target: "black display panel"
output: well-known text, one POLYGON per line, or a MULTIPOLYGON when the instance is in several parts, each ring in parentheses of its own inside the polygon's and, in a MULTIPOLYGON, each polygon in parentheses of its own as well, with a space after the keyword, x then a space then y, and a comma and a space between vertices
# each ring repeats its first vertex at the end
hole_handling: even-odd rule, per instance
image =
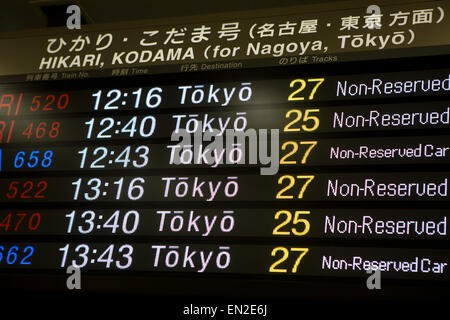
POLYGON ((365 301, 407 299, 440 300, 448 293, 450 253, 448 232, 450 163, 450 58, 445 54, 432 56, 217 71, 193 72, 77 80, 14 82, 0 84, 0 288, 35 291, 46 278, 45 291, 66 292, 69 265, 80 269, 84 289, 93 292, 196 297, 200 296, 291 300, 298 299, 321 301, 346 298, 365 301), (365 282, 378 269, 383 288, 375 298, 365 282))

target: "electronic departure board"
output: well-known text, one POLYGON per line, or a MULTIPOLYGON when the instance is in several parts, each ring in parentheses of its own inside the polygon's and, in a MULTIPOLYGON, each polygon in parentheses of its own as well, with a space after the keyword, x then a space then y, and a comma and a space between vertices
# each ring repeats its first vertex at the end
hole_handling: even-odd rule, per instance
POLYGON ((38 35, 30 40, 14 39, 25 48, 17 57, 30 57, 25 61, 3 60, 7 74, 2 74, 0 92, 0 287, 13 289, 46 290, 67 291, 68 267, 80 271, 82 290, 170 295, 326 299, 345 297, 365 299, 372 293, 368 278, 377 274, 381 283, 380 296, 390 299, 412 298, 439 299, 448 291, 450 277, 449 220, 450 165, 450 45, 447 1, 381 7, 383 27, 368 29, 366 8, 281 15, 243 20, 231 20, 126 30, 64 30, 52 35, 38 35), (238 42, 236 30, 251 38, 249 43, 238 42), (24 64, 13 73, 14 64, 24 64))

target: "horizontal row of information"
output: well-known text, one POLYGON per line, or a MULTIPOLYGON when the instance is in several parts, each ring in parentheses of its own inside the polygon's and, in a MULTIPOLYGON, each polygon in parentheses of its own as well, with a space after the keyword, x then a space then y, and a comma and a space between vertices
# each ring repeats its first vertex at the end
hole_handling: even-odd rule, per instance
POLYGON ((450 69, 358 75, 324 76, 305 77, 264 80, 244 80, 232 82, 216 82, 212 83, 198 82, 173 85, 157 85, 145 87, 121 87, 71 91, 66 89, 50 92, 46 90, 29 92, 26 87, 22 90, 13 89, 9 90, 7 86, 0 89, 0 115, 7 116, 15 116, 25 114, 54 112, 67 113, 98 111, 110 111, 194 107, 217 107, 222 108, 230 106, 275 104, 282 103, 309 103, 313 101, 334 101, 416 96, 445 96, 450 92, 450 69))
POLYGON ((256 237, 327 238, 378 239, 416 239, 449 240, 447 210, 425 210, 319 209, 300 206, 296 208, 256 209, 229 208, 225 209, 167 209, 62 209, 4 210, 0 211, 0 235, 27 235, 34 236, 51 235, 116 236, 160 236, 181 237, 186 236, 203 238, 218 237, 256 237))
POLYGON ((449 201, 448 186, 450 172, 362 173, 355 174, 311 174, 257 175, 189 175, 92 177, 38 178, 0 179, 0 202, 20 202, 29 203, 52 202, 132 201, 193 201, 209 203, 220 201, 234 202, 239 201, 274 201, 287 203, 297 201, 372 201, 387 200, 406 201, 412 200, 431 201, 449 201))
POLYGON ((279 277, 296 275, 321 276, 347 276, 366 277, 375 270, 379 270, 382 277, 406 279, 450 280, 448 266, 450 256, 448 250, 406 249, 388 248, 334 247, 296 246, 231 245, 225 244, 214 245, 176 244, 162 243, 0 243, 0 268, 33 269, 59 269, 71 266, 82 269, 109 270, 148 271, 211 273, 273 274, 279 277))
POLYGON ((105 141, 130 138, 137 139, 170 138, 182 133, 195 133, 210 136, 225 136, 231 133, 243 133, 264 130, 271 132, 276 129, 279 134, 305 135, 309 136, 320 133, 358 132, 367 131, 420 129, 450 128, 450 111, 449 102, 418 103, 372 106, 319 107, 312 105, 298 107, 295 103, 290 109, 274 106, 270 109, 250 110, 227 112, 195 112, 170 114, 159 114, 151 113, 129 116, 116 116, 68 117, 41 114, 30 117, 3 117, 0 121, 0 143, 5 144, 13 143, 81 141, 105 141))
POLYGON ((274 175, 281 167, 304 166, 322 166, 365 165, 450 163, 450 136, 444 136, 348 139, 280 139, 276 136, 271 136, 268 143, 266 134, 262 137, 256 134, 234 139, 223 139, 208 143, 195 138, 164 144, 83 146, 59 147, 50 146, 46 147, 6 148, 0 149, 0 172, 74 171, 120 169, 153 169, 191 167, 234 167, 238 166, 249 167, 268 167, 273 169, 267 172, 274 175))

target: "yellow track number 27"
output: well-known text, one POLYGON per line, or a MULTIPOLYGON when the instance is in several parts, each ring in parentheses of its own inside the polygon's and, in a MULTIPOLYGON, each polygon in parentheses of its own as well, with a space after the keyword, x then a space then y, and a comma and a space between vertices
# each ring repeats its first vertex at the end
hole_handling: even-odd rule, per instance
POLYGON ((272 250, 271 255, 273 257, 277 257, 277 260, 270 265, 269 272, 272 273, 297 273, 300 263, 303 258, 309 250, 309 248, 303 248, 293 247, 289 248, 283 247, 276 247, 272 250), (290 258, 294 255, 294 259, 290 258))
POLYGON ((302 92, 307 88, 309 83, 313 83, 314 85, 310 91, 308 96, 308 100, 313 100, 317 90, 322 83, 323 83, 325 79, 323 78, 312 78, 307 80, 303 79, 295 79, 290 82, 290 88, 294 89, 288 97, 288 101, 301 101, 305 100, 305 96, 302 95, 302 92))
POLYGON ((282 175, 278 180, 278 185, 285 185, 282 189, 278 191, 276 195, 276 199, 292 199, 296 198, 298 199, 302 199, 306 190, 308 186, 313 180, 315 176, 313 175, 301 175, 295 177, 291 175, 282 175), (299 180, 300 187, 294 188, 299 180), (299 190, 294 192, 290 189, 297 189, 299 190))

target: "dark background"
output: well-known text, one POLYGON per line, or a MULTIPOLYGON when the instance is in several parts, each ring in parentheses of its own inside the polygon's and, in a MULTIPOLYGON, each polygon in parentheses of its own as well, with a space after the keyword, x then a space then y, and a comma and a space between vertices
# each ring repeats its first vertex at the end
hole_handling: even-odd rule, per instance
POLYGON ((0 5, 0 31, 24 30, 34 28, 41 28, 65 25, 66 9, 67 5, 76 4, 82 9, 83 22, 87 24, 110 23, 146 19, 155 19, 171 17, 191 16, 201 14, 220 13, 255 9, 272 8, 287 6, 333 2, 328 0, 230 0, 223 2, 208 0, 170 1, 136 0, 115 1, 107 0, 76 0, 72 1, 64 0, 1 0, 0 5))
MULTIPOLYGON (((288 279, 282 281, 256 276, 251 277, 239 276, 232 277, 210 276, 185 278, 178 275, 163 274, 150 278, 142 274, 121 278, 125 286, 134 287, 134 292, 125 293, 115 290, 117 277, 97 277, 95 272, 85 274, 85 285, 80 292, 58 291, 54 288, 64 287, 66 276, 63 272, 56 276, 48 272, 41 272, 37 278, 33 273, 13 277, 5 273, 0 276, 1 288, 7 287, 16 289, 0 289, 4 312, 12 311, 17 315, 26 313, 56 315, 60 318, 81 314, 86 317, 114 313, 117 317, 122 312, 148 319, 174 319, 181 316, 182 307, 192 303, 198 305, 224 305, 228 303, 244 303, 269 304, 271 319, 283 319, 281 315, 291 315, 293 319, 309 316, 322 318, 327 315, 338 317, 364 317, 369 314, 385 316, 400 313, 404 315, 418 308, 428 308, 429 316, 436 315, 436 308, 443 308, 449 291, 448 284, 425 283, 418 281, 387 281, 382 283, 383 289, 376 292, 367 290, 363 279, 347 279, 309 278, 299 282, 288 279), (98 287, 107 291, 102 293, 98 287)), ((252 9, 256 9, 324 2, 316 0, 306 1, 291 0, 287 1, 267 0, 244 1, 230 0, 224 2, 210 1, 148 1, 128 0, 124 1, 92 0, 75 1, 82 8, 84 22, 89 24, 181 16, 252 9)), ((65 21, 60 19, 68 2, 64 1, 2 0, 0 4, 0 31, 24 30, 64 25, 65 21)), ((438 67, 448 67, 449 58, 444 56, 439 58, 397 59, 375 63, 349 63, 333 67, 336 73, 344 71, 350 73, 407 70, 438 67)), ((310 66, 308 71, 320 72, 326 70, 329 66, 310 66)), ((229 72, 226 77, 234 77, 234 72, 229 72)))

